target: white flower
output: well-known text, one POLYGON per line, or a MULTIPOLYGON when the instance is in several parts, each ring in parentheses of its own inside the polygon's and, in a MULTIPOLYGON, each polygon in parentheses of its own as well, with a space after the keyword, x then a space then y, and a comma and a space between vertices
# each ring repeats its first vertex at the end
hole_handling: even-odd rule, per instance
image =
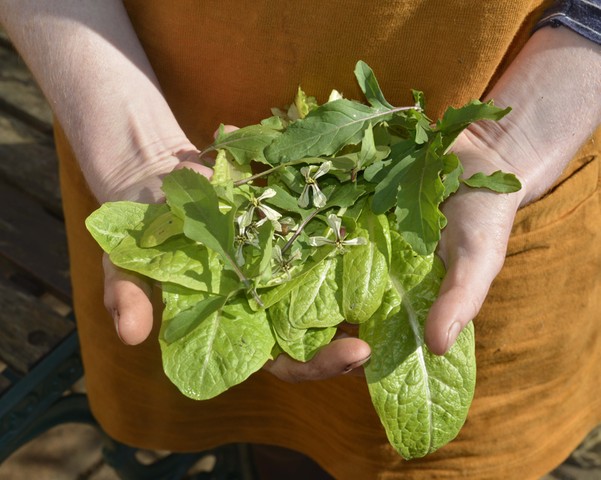
POLYGON ((245 228, 252 224, 254 216, 255 210, 258 210, 263 216, 256 223, 257 227, 269 220, 273 225, 276 231, 281 231, 281 226, 278 221, 282 216, 281 214, 271 207, 262 203, 262 200, 274 197, 276 195, 276 191, 271 188, 266 188, 260 196, 255 198, 251 198, 248 210, 238 217, 237 220, 240 226, 245 228))
POLYGON ((328 215, 327 220, 326 220, 330 228, 334 232, 335 240, 324 236, 318 236, 310 237, 308 241, 309 245, 316 247, 326 245, 334 245, 340 249, 344 249, 344 246, 350 246, 363 245, 367 244, 367 239, 360 237, 347 240, 344 239, 345 234, 342 233, 341 228, 342 225, 341 218, 332 213, 328 215))
POLYGON ((326 205, 327 199, 325 195, 321 191, 316 181, 318 178, 326 174, 330 169, 332 165, 330 160, 324 162, 318 167, 314 165, 307 166, 300 169, 301 174, 304 176, 306 182, 300 197, 299 196, 298 205, 302 208, 306 208, 309 204, 309 191, 312 190, 313 204, 316 208, 321 208, 326 205))

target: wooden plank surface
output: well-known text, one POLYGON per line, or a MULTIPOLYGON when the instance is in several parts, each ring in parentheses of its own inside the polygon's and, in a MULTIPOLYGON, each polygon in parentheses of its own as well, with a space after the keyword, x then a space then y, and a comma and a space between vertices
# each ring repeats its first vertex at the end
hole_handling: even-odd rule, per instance
POLYGON ((12 262, 18 267, 42 283, 46 289, 54 293, 64 301, 70 302, 71 294, 67 245, 63 222, 47 213, 43 206, 16 188, 0 180, 0 229, 2 233, 0 240, 0 255, 12 262))
POLYGON ((75 328, 75 324, 68 319, 60 316, 34 296, 18 288, 5 279, 0 277, 0 322, 0 353, 3 362, 7 364, 12 370, 21 374, 25 374, 41 359, 51 351, 75 328))
POLYGON ((62 216, 61 201, 58 177, 58 167, 52 135, 52 113, 41 92, 24 63, 13 48, 5 35, 0 30, 0 177, 35 198, 56 216, 62 216))

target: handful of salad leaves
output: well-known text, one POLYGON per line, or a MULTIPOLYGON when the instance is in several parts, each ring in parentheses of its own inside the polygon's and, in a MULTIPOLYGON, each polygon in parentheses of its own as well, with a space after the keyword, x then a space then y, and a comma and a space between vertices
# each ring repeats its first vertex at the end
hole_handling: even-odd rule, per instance
POLYGON ((299 361, 308 361, 333 338, 341 321, 359 325, 359 336, 371 345, 372 357, 365 365, 365 375, 371 398, 392 445, 405 459, 427 455, 453 439, 464 423, 475 387, 474 328, 469 324, 445 357, 429 353, 424 341, 424 322, 445 272, 434 252, 446 222, 439 205, 462 184, 504 192, 518 191, 520 183, 513 175, 501 172, 462 179, 462 161, 449 149, 459 134, 475 120, 500 120, 510 109, 499 109, 490 102, 473 101, 459 109, 449 108, 435 124, 424 113, 424 94, 414 90, 415 106, 395 108, 385 98, 370 67, 359 60, 354 73, 369 105, 346 99, 334 90, 328 102, 320 105, 299 88, 294 103, 286 112, 274 108, 272 117, 227 134, 221 127, 214 143, 199 155, 217 154, 211 181, 189 169, 175 171, 164 178, 165 204, 145 204, 123 201, 104 204, 85 221, 88 229, 116 266, 141 274, 161 284, 165 304, 160 339, 165 373, 185 395, 200 400, 212 398, 241 382, 282 352, 299 361), (250 165, 262 164, 259 174, 250 165))

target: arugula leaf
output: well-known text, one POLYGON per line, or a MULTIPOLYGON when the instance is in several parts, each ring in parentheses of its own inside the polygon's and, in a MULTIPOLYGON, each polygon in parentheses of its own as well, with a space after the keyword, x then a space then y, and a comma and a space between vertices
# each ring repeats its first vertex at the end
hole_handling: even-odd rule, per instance
POLYGON ((435 129, 442 134, 442 138, 443 148, 445 152, 450 148, 460 133, 472 123, 482 120, 491 120, 498 121, 511 111, 510 106, 504 109, 494 106, 494 101, 489 101, 485 103, 478 100, 473 100, 464 106, 458 109, 450 107, 444 113, 443 118, 438 121, 435 129))
POLYGON ((471 176, 470 178, 462 180, 463 183, 472 188, 486 188, 498 193, 513 193, 519 191, 521 188, 521 182, 512 174, 500 171, 496 171, 489 175, 486 175, 482 173, 477 173, 471 176))
POLYGON ((417 156, 414 161, 405 168, 403 174, 405 178, 399 189, 397 196, 397 207, 395 211, 396 221, 395 227, 410 244, 417 253, 426 255, 434 251, 441 235, 441 230, 446 223, 446 219, 439 208, 444 196, 445 189, 439 175, 444 166, 438 152, 440 148, 440 138, 430 144, 423 155, 417 156))
POLYGON ((364 131, 370 123, 374 124, 386 120, 392 116, 393 110, 384 111, 345 99, 341 99, 324 104, 312 111, 303 119, 293 123, 266 148, 265 155, 269 163, 274 164, 287 162, 306 157, 330 155, 335 153, 347 144, 357 144, 362 140, 364 131))
POLYGON ((357 61, 355 69, 355 76, 360 87, 369 103, 375 108, 383 110, 394 108, 384 97, 373 71, 364 61, 357 61))
POLYGON ((258 124, 244 127, 228 133, 225 133, 223 124, 219 128, 217 136, 210 150, 214 150, 223 149, 230 153, 237 163, 241 165, 246 165, 253 161, 269 164, 263 153, 264 149, 276 138, 281 135, 280 131, 271 127, 266 125, 258 124))
POLYGON ((442 155, 442 158, 444 166, 442 173, 442 180, 445 190, 443 196, 443 200, 447 198, 452 194, 456 192, 460 185, 460 177, 463 172, 463 168, 459 158, 453 152, 442 155))
POLYGON ((164 178, 163 189, 168 203, 174 213, 184 221, 184 232, 187 237, 203 244, 222 255, 226 263, 241 275, 238 267, 234 260, 234 227, 233 220, 235 212, 231 210, 225 214, 221 214, 219 206, 219 199, 211 183, 202 175, 189 169, 175 170, 164 178))

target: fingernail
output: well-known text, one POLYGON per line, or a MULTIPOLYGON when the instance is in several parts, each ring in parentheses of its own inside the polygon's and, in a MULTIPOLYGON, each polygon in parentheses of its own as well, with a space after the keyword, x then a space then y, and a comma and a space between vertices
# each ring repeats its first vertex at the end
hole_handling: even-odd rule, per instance
POLYGON ((453 345, 462 329, 462 325, 458 322, 454 322, 449 328, 448 330, 446 346, 445 351, 448 351, 452 346, 453 345))
POLYGON ((117 309, 113 309, 112 314, 112 315, 114 322, 116 332, 119 339, 124 343, 125 343, 122 338, 120 334, 119 327, 119 319, 120 317, 119 312, 117 309))
POLYGON ((342 374, 346 374, 353 370, 354 369, 364 364, 371 358, 371 353, 370 355, 363 359, 353 363, 349 365, 343 370, 342 374))

